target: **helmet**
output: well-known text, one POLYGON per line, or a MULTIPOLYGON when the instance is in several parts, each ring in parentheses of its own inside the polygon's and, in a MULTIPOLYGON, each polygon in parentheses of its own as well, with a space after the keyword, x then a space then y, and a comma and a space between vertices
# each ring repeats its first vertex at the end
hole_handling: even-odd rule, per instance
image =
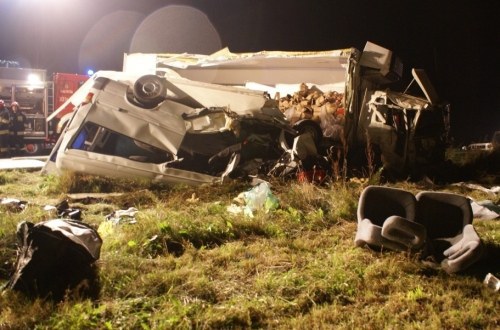
POLYGON ((0 99, 0 105, 4 105, 4 101, 0 99))
POLYGON ((19 107, 19 103, 15 101, 11 103, 11 107, 15 106, 19 107))

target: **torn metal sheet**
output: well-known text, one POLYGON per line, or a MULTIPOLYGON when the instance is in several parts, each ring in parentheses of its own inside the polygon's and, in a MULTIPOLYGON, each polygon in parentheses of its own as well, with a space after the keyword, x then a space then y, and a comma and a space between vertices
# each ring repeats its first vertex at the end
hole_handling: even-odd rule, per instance
POLYGON ((35 158, 31 157, 19 157, 17 158, 8 158, 0 159, 0 170, 12 170, 16 169, 37 170, 42 169, 45 164, 48 157, 39 157, 35 158))
POLYGON ((167 74, 174 72, 182 77, 190 80, 230 86, 243 86, 248 82, 253 82, 267 86, 292 84, 297 85, 304 81, 313 83, 317 85, 328 85, 340 82, 345 86, 346 72, 351 60, 359 57, 359 51, 354 48, 349 48, 337 50, 298 52, 274 51, 264 51, 253 53, 232 53, 226 48, 211 55, 189 54, 126 54, 124 58, 124 71, 128 73, 135 73, 139 71, 145 74, 156 74, 162 72, 167 74))

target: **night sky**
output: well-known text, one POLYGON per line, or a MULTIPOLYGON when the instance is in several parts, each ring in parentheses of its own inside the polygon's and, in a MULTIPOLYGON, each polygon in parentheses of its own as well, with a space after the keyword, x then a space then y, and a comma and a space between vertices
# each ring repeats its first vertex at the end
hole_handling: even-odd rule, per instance
POLYGON ((264 50, 327 50, 353 47, 362 50, 367 40, 394 51, 404 62, 403 89, 411 80, 410 68, 422 68, 427 71, 441 98, 452 104, 452 134, 457 144, 483 141, 490 138, 495 130, 500 130, 499 55, 500 31, 495 0, 468 1, 434 0, 393 1, 383 0, 348 1, 326 0, 305 1, 283 0, 84 0, 0 0, 0 59, 19 61, 23 67, 43 68, 51 72, 68 72, 83 73, 90 68, 96 70, 122 70, 123 53, 138 52, 185 52, 209 54, 227 46, 232 52, 252 52, 264 50))

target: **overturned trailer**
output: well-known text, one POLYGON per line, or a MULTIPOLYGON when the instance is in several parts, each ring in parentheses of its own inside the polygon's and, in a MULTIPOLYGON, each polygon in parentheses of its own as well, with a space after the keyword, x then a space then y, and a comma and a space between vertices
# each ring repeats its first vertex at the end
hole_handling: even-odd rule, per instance
POLYGON ((226 177, 253 174, 258 169, 268 171, 280 162, 286 168, 329 166, 319 162, 336 148, 343 152, 343 159, 353 158, 373 148, 387 170, 402 173, 419 172, 442 161, 449 128, 449 105, 440 103, 423 70, 412 70, 415 79, 423 89, 424 98, 382 89, 402 78, 402 65, 392 52, 368 42, 363 53, 353 48, 318 52, 267 52, 236 54, 223 50, 212 55, 174 54, 125 54, 123 72, 98 72, 71 100, 77 107, 73 117, 54 149, 45 167, 46 172, 68 170, 104 175, 139 176, 174 182, 197 184, 222 181, 226 177))

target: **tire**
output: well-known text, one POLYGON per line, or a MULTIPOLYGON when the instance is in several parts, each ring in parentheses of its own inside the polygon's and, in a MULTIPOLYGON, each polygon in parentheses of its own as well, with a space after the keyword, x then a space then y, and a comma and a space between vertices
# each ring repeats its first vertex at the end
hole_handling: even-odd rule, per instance
POLYGON ((320 146, 323 136, 323 134, 321 128, 319 124, 311 120, 307 119, 304 119, 299 121, 294 124, 293 128, 296 129, 299 134, 304 134, 302 133, 308 132, 312 133, 313 137, 314 140, 318 148, 320 146))
POLYGON ((150 108, 155 107, 166 99, 166 95, 167 87, 166 89, 165 79, 154 75, 146 75, 139 78, 135 83, 133 89, 133 94, 135 98, 138 102, 146 107, 150 108))
POLYGON ((36 143, 26 143, 25 146, 25 154, 32 156, 41 154, 42 149, 43 149, 41 145, 36 143))

